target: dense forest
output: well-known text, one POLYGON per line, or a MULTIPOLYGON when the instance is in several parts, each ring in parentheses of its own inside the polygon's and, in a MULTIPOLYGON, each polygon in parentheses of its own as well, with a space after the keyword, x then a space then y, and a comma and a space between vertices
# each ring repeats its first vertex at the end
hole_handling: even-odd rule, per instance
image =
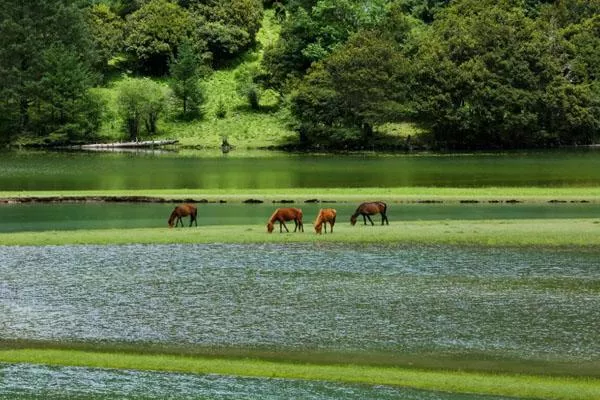
POLYGON ((279 107, 289 109, 289 125, 298 133, 298 145, 349 148, 369 145, 387 124, 410 122, 421 129, 418 141, 430 147, 451 149, 544 147, 595 143, 600 131, 600 0, 241 0, 0 0, 0 142, 9 144, 25 136, 50 145, 98 140, 106 105, 93 91, 119 76, 117 88, 118 108, 124 139, 157 134, 157 121, 167 113, 185 122, 201 118, 206 95, 200 83, 217 70, 229 67, 255 46, 265 10, 273 10, 280 27, 278 39, 264 49, 260 63, 238 78, 238 93, 247 100, 250 108, 258 108, 264 91, 277 92, 279 107))

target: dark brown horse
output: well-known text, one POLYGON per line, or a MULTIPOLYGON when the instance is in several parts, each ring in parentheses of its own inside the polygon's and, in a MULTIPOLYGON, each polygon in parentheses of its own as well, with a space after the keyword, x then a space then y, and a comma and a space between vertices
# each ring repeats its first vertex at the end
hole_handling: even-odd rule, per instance
POLYGON ((194 204, 185 203, 187 204, 182 204, 175 207, 170 216, 168 222, 169 227, 172 228, 173 226, 177 227, 180 222, 182 227, 184 226, 182 219, 184 217, 190 216, 190 228, 194 222, 197 227, 197 208, 194 204), (173 222, 176 220, 175 225, 173 222))
POLYGON ((317 234, 321 234, 323 225, 325 228, 325 234, 327 231, 327 223, 331 224, 330 225, 330 233, 333 233, 333 228, 335 223, 336 217, 336 210, 331 208, 327 208, 325 209, 321 209, 318 214, 314 224, 314 227, 317 234))
POLYGON ((297 208, 277 208, 269 219, 267 225, 267 229, 268 233, 272 233, 274 229, 274 223, 278 220, 280 228, 280 234, 282 231, 282 225, 286 232, 290 232, 284 222, 293 220, 295 222, 295 226, 294 233, 298 230, 304 232, 302 219, 303 215, 302 210, 297 208))
POLYGON ((359 205, 355 212, 351 217, 350 221, 352 225, 356 225, 357 217, 361 214, 363 217, 365 226, 367 218, 373 226, 374 224, 370 217, 370 215, 381 214, 382 220, 382 225, 384 225, 384 222, 389 225, 389 222, 386 214, 387 210, 387 206, 386 203, 379 201, 376 202, 366 202, 359 205))

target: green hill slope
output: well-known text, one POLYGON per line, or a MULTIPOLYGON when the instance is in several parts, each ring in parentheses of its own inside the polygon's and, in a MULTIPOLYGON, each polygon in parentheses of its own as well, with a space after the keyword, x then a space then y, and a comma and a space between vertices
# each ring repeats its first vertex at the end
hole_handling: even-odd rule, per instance
MULTIPOLYGON (((225 136, 235 148, 257 148, 278 146, 295 142, 298 135, 286 126, 287 109, 278 107, 278 96, 274 93, 264 93, 260 102, 260 111, 251 110, 246 100, 236 92, 236 74, 260 63, 264 47, 274 42, 279 34, 279 26, 276 21, 272 10, 265 10, 263 23, 257 37, 259 44, 256 48, 246 53, 242 59, 228 67, 214 72, 203 84, 207 100, 203 108, 203 118, 187 122, 163 118, 158 124, 159 134, 151 139, 178 139, 182 146, 193 148, 218 148, 225 136), (221 117, 217 116, 220 106, 225 115, 221 117)), ((106 117, 100 135, 107 140, 122 140, 124 136, 116 109, 116 94, 114 87, 118 80, 114 80, 108 88, 96 89, 107 103, 106 117)))

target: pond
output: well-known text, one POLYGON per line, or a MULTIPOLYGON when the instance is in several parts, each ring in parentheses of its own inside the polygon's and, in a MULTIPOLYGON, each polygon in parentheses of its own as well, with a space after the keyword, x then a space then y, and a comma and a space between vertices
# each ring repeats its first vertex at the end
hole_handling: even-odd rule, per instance
POLYGON ((165 153, 109 153, 18 151, 0 153, 0 188, 5 191, 118 190, 181 189, 246 189, 356 187, 484 187, 525 186, 555 187, 574 186, 600 186, 600 154, 598 149, 581 149, 539 152, 454 154, 376 155, 328 155, 294 154, 270 152, 244 153, 240 157, 231 154, 217 156, 203 152, 165 153))
POLYGON ((325 382, 275 379, 244 378, 213 375, 195 375, 138 371, 126 371, 65 367, 52 367, 33 365, 13 365, 0 363, 0 374, 2 381, 0 388, 0 398, 9 398, 13 400, 37 400, 41 398, 48 400, 78 399, 95 400, 119 399, 124 400, 152 400, 156 399, 193 400, 203 399, 220 400, 258 399, 271 400, 279 399, 360 400, 376 399, 381 400, 401 399, 406 400, 501 400, 506 399, 501 397, 454 394, 377 386, 344 385, 325 382))
POLYGON ((332 244, 256 245, 213 244, 209 245, 167 245, 0 247, 0 337, 8 339, 70 340, 157 343, 192 346, 286 349, 291 351, 362 352, 397 354, 475 355, 482 358, 499 356, 516 360, 548 360, 580 362, 600 359, 600 252, 532 249, 519 250, 433 246, 366 246, 332 244))
MULTIPOLYGON (((120 228, 141 228, 166 227, 168 218, 175 204, 135 203, 84 203, 56 203, 0 204, 0 232, 120 228)), ((600 214, 600 203, 516 204, 496 203, 456 204, 388 203, 388 217, 392 224, 404 221, 427 220, 522 219, 551 218, 598 218, 600 214)), ((207 203, 198 205, 198 226, 223 225, 255 225, 262 228, 272 213, 280 204, 207 203)), ((321 207, 334 207, 338 212, 337 224, 347 224, 357 204, 343 203, 325 203, 317 204, 303 203, 292 205, 303 210, 306 229, 312 231, 311 225, 321 207)), ((186 227, 189 223, 187 216, 184 220, 186 227)), ((376 215, 374 222, 379 223, 380 219, 376 215)))

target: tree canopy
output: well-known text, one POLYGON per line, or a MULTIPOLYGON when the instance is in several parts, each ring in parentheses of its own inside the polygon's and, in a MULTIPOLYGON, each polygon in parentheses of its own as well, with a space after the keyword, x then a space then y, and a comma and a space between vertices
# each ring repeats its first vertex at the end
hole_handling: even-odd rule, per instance
POLYGON ((426 133, 420 141, 433 148, 502 148, 535 147, 596 143, 600 134, 600 0, 141 0, 0 0, 0 95, 0 142, 11 142, 20 137, 35 137, 46 142, 67 142, 88 140, 98 133, 104 106, 90 89, 120 76, 121 112, 125 135, 156 134, 158 116, 202 118, 201 106, 206 99, 200 83, 212 70, 243 63, 249 49, 261 56, 239 70, 235 78, 237 93, 247 99, 253 112, 270 112, 270 107, 260 108, 261 93, 277 93, 303 145, 349 148, 371 145, 390 123, 412 123, 426 133), (266 8, 274 8, 280 28, 278 37, 262 50, 256 44, 266 8), (144 104, 143 118, 124 111, 127 97, 134 104, 144 104), (173 97, 166 96, 164 81, 169 83, 173 97), (152 77, 157 87, 143 77, 152 77))

